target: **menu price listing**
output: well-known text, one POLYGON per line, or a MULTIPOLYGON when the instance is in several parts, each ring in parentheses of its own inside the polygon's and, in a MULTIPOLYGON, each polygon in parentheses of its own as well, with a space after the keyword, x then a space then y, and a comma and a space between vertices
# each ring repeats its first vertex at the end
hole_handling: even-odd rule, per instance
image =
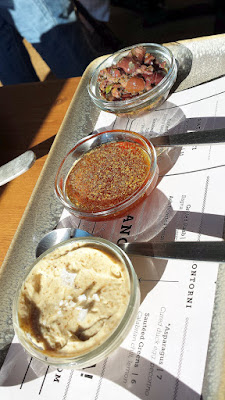
MULTIPOLYGON (((17 337, 14 338, 0 373, 0 398, 6 400, 19 399, 40 399, 71 400, 75 398, 90 400, 112 400, 116 398, 135 399, 198 400, 201 396, 214 303, 218 267, 217 263, 182 260, 165 260, 139 256, 130 256, 139 279, 141 292, 141 303, 135 323, 128 335, 119 348, 103 361, 84 370, 57 369, 47 366, 28 356, 19 343, 17 337)), ((225 170, 224 159, 225 145, 215 146, 186 146, 181 149, 165 149, 158 158, 160 178, 157 186, 149 198, 129 215, 115 220, 94 223, 79 220, 64 210, 58 227, 71 226, 86 230, 96 236, 103 237, 116 243, 134 241, 194 241, 221 240, 223 235, 225 208, 223 183, 225 170)), ((187 130, 219 128, 224 118, 225 79, 221 78, 212 82, 171 95, 168 101, 158 109, 141 118, 131 119, 121 118, 102 112, 96 125, 96 130, 105 130, 105 126, 117 129, 130 129, 151 137, 151 131, 162 134, 168 131, 178 133, 187 130)))

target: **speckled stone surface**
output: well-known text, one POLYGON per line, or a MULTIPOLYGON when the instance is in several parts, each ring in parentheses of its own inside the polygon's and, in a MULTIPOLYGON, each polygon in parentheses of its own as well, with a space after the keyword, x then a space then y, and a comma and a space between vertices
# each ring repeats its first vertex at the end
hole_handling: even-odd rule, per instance
MULTIPOLYGON (((14 335, 12 324, 12 302, 19 282, 24 276, 26 270, 35 259, 35 251, 37 244, 44 234, 55 227, 61 215, 62 207, 54 195, 54 178, 62 158, 77 141, 92 131, 95 125, 99 112, 91 101, 86 88, 92 71, 102 58, 92 62, 85 72, 60 129, 53 144, 47 160, 29 202, 1 269, 0 282, 0 367, 3 362, 8 348, 14 335)), ((178 78, 172 90, 179 91, 212 80, 225 74, 225 35, 213 36, 188 40, 167 44, 175 55, 178 65, 178 78)), ((225 304, 225 268, 221 265, 219 272, 208 354, 203 389, 203 400, 225 399, 225 320, 224 316, 225 304)))

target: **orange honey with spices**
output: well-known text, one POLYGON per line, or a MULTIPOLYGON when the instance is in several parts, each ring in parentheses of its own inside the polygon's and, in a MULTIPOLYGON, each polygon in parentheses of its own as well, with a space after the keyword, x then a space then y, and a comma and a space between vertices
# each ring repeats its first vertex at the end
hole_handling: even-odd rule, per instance
POLYGON ((110 130, 89 135, 80 140, 67 154, 62 161, 57 172, 55 180, 55 192, 57 197, 68 211, 76 217, 90 221, 102 221, 125 216, 129 213, 151 193, 157 184, 158 174, 157 155, 154 147, 150 141, 140 134, 133 131, 119 130, 110 130))
POLYGON ((148 153, 137 143, 126 141, 121 142, 113 142, 105 143, 91 150, 78 159, 71 169, 68 175, 65 188, 68 197, 71 203, 75 205, 81 211, 93 213, 104 211, 122 204, 137 193, 146 183, 149 177, 151 162, 148 153))

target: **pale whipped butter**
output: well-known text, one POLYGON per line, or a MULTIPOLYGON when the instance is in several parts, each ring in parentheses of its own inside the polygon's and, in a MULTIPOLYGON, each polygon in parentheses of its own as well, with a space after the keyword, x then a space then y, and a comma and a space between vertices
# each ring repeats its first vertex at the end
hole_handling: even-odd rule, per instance
POLYGON ((20 327, 30 338, 32 342, 47 354, 59 357, 75 357, 86 353, 102 344, 113 332, 120 322, 126 311, 130 296, 130 284, 129 275, 123 260, 109 249, 90 243, 80 241, 57 248, 41 259, 34 267, 26 279, 19 294, 18 309, 18 318, 20 327))

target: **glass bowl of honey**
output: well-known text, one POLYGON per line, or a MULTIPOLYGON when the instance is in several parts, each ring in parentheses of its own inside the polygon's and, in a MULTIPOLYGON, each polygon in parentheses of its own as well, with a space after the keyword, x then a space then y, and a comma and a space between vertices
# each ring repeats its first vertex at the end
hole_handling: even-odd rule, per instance
POLYGON ((55 192, 58 198, 69 212, 78 217, 84 219, 91 221, 98 221, 116 218, 127 214, 129 210, 133 209, 150 194, 157 184, 158 176, 158 169, 156 152, 154 146, 143 136, 134 132, 123 130, 112 130, 94 134, 84 138, 76 144, 63 159, 57 173, 55 180, 55 192))

